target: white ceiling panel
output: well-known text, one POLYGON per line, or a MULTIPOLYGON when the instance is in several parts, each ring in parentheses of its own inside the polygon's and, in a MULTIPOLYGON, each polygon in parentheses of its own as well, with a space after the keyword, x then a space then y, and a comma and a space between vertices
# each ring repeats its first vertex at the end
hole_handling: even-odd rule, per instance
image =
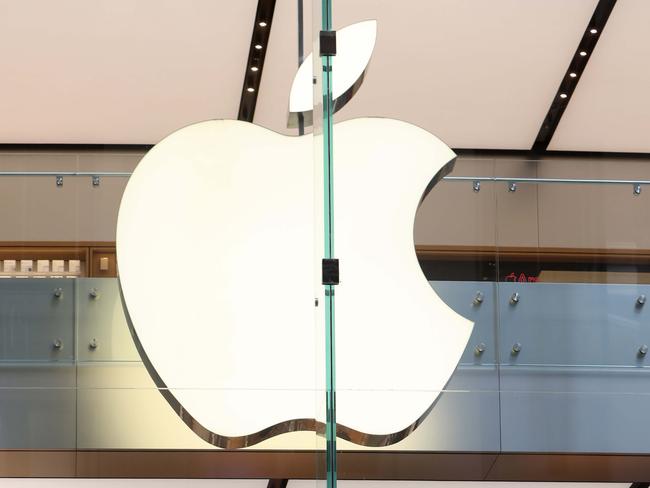
POLYGON ((549 146, 551 150, 608 151, 617 152, 650 152, 650 0, 618 0, 614 8, 549 146))
POLYGON ((2 62, 0 81, 0 143, 90 143, 153 144, 175 129, 190 123, 211 118, 236 118, 254 18, 257 0, 0 0, 0 58, 2 62))
MULTIPOLYGON (((357 94, 338 114, 339 119, 367 116, 385 116, 409 121, 434 133, 452 147, 466 148, 527 149, 531 147, 561 80, 598 0, 463 0, 335 0, 333 8, 335 28, 339 28, 363 20, 374 19, 378 21, 377 43, 363 84, 357 94)), ((289 91, 297 63, 297 28, 277 31, 274 23, 254 122, 287 133, 296 133, 286 129, 289 91)), ((278 15, 289 15, 289 25, 297 18, 295 0, 279 0, 275 22, 287 22, 278 15)), ((306 41, 306 53, 311 52, 310 43, 306 41)))

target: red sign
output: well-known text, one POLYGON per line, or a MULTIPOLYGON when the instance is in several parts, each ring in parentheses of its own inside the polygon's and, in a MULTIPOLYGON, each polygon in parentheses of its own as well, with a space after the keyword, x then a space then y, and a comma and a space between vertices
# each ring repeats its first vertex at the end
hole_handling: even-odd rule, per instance
POLYGON ((523 273, 517 274, 513 272, 508 275, 505 276, 504 280, 507 282, 517 282, 521 283, 532 282, 536 282, 538 281, 538 277, 531 276, 527 276, 523 273))

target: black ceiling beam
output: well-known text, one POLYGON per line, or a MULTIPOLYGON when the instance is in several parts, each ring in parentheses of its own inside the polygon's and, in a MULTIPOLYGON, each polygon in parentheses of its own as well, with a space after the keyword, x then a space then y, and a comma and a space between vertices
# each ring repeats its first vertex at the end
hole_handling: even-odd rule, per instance
POLYGON ((576 50, 569 66, 561 82, 557 92, 545 117, 531 150, 535 153, 544 152, 550 143, 560 121, 575 89, 605 27, 617 0, 599 0, 591 19, 576 50))
POLYGON ((561 151, 549 150, 542 152, 535 152, 531 150, 488 149, 451 148, 457 155, 467 158, 518 158, 528 160, 537 160, 541 157, 546 158, 559 158, 604 159, 609 160, 613 159, 622 160, 650 160, 650 153, 626 152, 586 151, 561 151))
POLYGON ((269 479, 267 486, 267 488, 286 488, 288 485, 288 479, 269 479))
POLYGON ((261 81, 265 57, 267 51, 276 0, 258 0, 258 2, 245 71, 240 101, 238 116, 238 120, 253 122, 259 89, 261 81))
POLYGON ((110 144, 88 143, 0 143, 0 151, 100 151, 104 150, 111 151, 149 151, 153 146, 152 144, 110 144))

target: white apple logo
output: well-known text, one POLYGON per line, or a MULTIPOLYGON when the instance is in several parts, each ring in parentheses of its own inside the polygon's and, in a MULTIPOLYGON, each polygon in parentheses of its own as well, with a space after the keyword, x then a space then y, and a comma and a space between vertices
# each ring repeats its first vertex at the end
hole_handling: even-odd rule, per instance
MULTIPOLYGON (((241 121, 217 120, 190 125, 166 137, 143 158, 127 185, 120 207, 117 230, 117 249, 123 297, 137 346, 161 392, 187 424, 206 441, 221 447, 244 447, 284 432, 316 429, 316 408, 323 395, 321 328, 316 326, 323 310, 314 303, 322 295, 317 264, 320 260, 315 188, 312 135, 291 138, 241 121)), ((364 445, 386 445, 400 440, 421 423, 453 372, 469 338, 473 324, 450 309, 432 290, 419 267, 413 244, 413 220, 422 196, 450 167, 456 155, 437 138, 414 125, 391 119, 361 118, 334 125, 335 156, 334 183, 336 257, 341 261, 341 283, 336 288, 337 415, 339 436, 364 445)))

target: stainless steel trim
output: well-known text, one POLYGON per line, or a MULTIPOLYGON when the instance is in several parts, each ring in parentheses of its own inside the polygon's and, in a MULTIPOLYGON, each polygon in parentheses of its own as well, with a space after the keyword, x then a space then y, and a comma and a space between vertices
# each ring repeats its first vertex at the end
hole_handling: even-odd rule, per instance
POLYGON ((483 181, 490 182, 524 183, 535 184, 557 183, 568 184, 610 184, 633 185, 650 185, 650 180, 640 180, 592 179, 538 178, 497 177, 457 176, 446 176, 443 180, 462 182, 466 181, 477 182, 483 181))

